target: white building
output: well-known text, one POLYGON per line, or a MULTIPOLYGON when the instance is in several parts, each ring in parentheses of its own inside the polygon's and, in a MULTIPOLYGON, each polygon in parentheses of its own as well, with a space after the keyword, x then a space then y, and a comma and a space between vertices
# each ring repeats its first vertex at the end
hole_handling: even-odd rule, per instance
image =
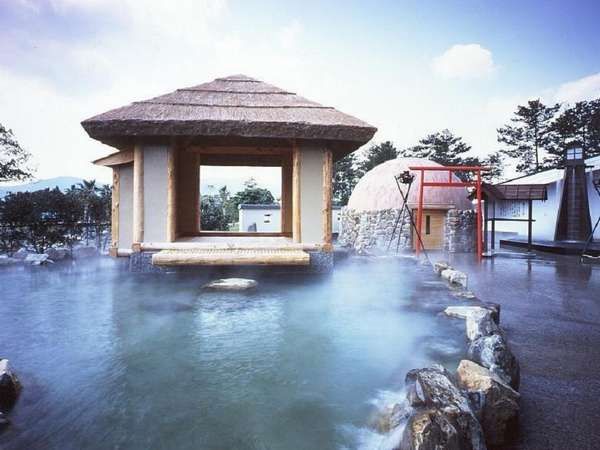
MULTIPOLYGON (((239 212, 239 230, 242 232, 260 232, 277 233, 281 231, 281 209, 279 204, 241 204, 238 206, 239 212)), ((340 223, 340 213, 341 207, 333 205, 332 208, 332 233, 335 234, 339 233, 340 223)))
MULTIPOLYGON (((556 226, 564 181, 564 169, 552 169, 508 181, 501 184, 520 185, 545 185, 547 190, 547 201, 535 200, 532 204, 532 217, 534 221, 532 227, 532 239, 537 240, 554 240, 556 226)), ((600 198, 593 185, 594 178, 600 178, 600 156, 585 159, 588 197, 592 227, 600 216, 600 198)), ((527 201, 506 201, 498 202, 496 209, 496 217, 523 219, 527 219, 527 201)), ((496 232, 509 232, 527 235, 527 222, 520 222, 498 221, 496 225, 496 232)), ((600 226, 595 230, 594 239, 600 239, 600 226)))

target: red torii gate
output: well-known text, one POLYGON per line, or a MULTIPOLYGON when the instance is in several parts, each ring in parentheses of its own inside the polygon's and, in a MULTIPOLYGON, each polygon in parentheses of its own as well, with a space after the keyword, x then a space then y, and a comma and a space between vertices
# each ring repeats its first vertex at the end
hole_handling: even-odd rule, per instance
MULTIPOLYGON (((481 261, 483 250, 482 219, 481 200, 481 172, 490 170, 488 167, 480 166, 410 166, 410 170, 420 172, 420 178, 419 195, 417 215, 417 222, 416 226, 420 236, 422 228, 424 187, 476 187, 477 211, 476 221, 477 225, 477 258, 481 261), (448 171, 448 182, 430 181, 425 181, 425 171, 448 171), (452 176, 455 172, 475 172, 476 176, 475 181, 454 181, 452 176)), ((416 256, 420 255, 421 248, 421 244, 418 240, 415 244, 416 256)))

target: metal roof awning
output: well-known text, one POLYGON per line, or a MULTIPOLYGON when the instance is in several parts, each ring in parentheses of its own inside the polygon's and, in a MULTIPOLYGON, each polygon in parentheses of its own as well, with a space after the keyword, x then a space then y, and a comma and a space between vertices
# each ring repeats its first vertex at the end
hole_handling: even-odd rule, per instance
POLYGON ((499 184, 495 185, 483 183, 482 188, 485 196, 497 200, 513 200, 517 201, 530 200, 547 200, 547 190, 546 185, 538 184, 499 184))

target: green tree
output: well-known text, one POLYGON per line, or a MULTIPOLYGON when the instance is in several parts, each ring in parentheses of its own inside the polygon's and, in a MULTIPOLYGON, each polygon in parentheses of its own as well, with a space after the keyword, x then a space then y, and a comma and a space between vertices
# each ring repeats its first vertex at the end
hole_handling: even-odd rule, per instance
POLYGON ((39 253, 43 253, 52 246, 61 245, 71 246, 81 235, 81 222, 83 218, 83 207, 77 197, 71 194, 65 194, 57 188, 52 190, 48 189, 31 192, 19 192, 9 194, 2 199, 0 209, 1 213, 0 218, 0 232, 5 233, 5 230, 18 229, 21 233, 22 243, 39 253))
POLYGON ((28 165, 31 157, 30 153, 25 150, 20 146, 13 133, 10 129, 7 129, 0 123, 0 182, 13 181, 21 181, 30 178, 32 174, 32 170, 28 165))
POLYGON ((235 195, 231 196, 224 206, 227 219, 231 222, 235 222, 239 221, 239 213, 238 206, 241 204, 275 204, 275 199, 271 192, 267 189, 258 187, 256 182, 252 177, 244 183, 245 187, 243 191, 239 191, 235 195))
POLYGON ((539 99, 530 101, 525 105, 519 105, 510 121, 511 123, 497 129, 498 141, 507 146, 500 152, 518 161, 516 168, 518 172, 529 174, 537 172, 543 169, 542 160, 543 152, 551 150, 555 140, 553 125, 554 118, 560 106, 557 104, 553 106, 546 106, 539 99))
POLYGON ((472 161, 472 159, 463 155, 471 150, 471 146, 464 142, 461 137, 455 135, 447 129, 430 134, 420 140, 417 145, 400 151, 400 156, 423 158, 431 160, 447 166, 458 165, 465 165, 465 161, 472 161))
POLYGON ((592 157, 600 154, 600 99, 578 102, 574 105, 563 110, 561 114, 556 118, 552 125, 552 129, 555 134, 554 145, 548 149, 548 155, 543 162, 546 167, 557 167, 562 166, 564 151, 568 144, 575 143, 581 145, 585 153, 585 157, 592 157))
POLYGON ((334 170, 332 186, 333 188, 333 196, 334 200, 342 205, 346 205, 355 186, 360 178, 355 155, 351 153, 338 161, 334 165, 334 170))
POLYGON ((222 231, 228 229, 228 221, 224 213, 223 203, 220 200, 219 196, 215 195, 203 195, 201 199, 201 211, 200 215, 201 221, 201 230, 218 230, 222 231))
POLYGON ((363 158, 359 164, 358 179, 365 173, 382 163, 389 160, 394 159, 398 156, 398 151, 391 141, 386 141, 379 144, 372 144, 367 150, 363 158))
MULTIPOLYGON (((482 161, 477 157, 464 155, 472 150, 472 147, 463 141, 462 137, 456 136, 448 128, 438 132, 432 133, 421 139, 417 145, 404 149, 399 152, 401 157, 409 157, 424 158, 436 162, 445 166, 467 166, 494 165, 495 175, 500 171, 500 176, 504 167, 496 165, 500 161, 496 155, 493 159, 491 155, 487 159, 482 161)), ((472 178, 473 174, 469 172, 457 172, 456 174, 460 179, 465 180, 472 178)), ((489 174, 484 173, 482 176, 485 180, 490 178, 489 174)))

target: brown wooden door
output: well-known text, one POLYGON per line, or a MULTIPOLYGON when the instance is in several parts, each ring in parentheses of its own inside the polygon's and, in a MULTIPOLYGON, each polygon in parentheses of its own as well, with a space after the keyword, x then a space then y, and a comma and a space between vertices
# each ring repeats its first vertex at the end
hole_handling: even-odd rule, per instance
MULTIPOLYGON (((446 213, 444 210, 423 210, 423 214, 421 236, 425 249, 442 249, 444 241, 444 224, 446 213)), ((415 246, 419 239, 413 229, 413 249, 415 246)), ((415 223, 417 219, 416 209, 414 212, 415 223)))

